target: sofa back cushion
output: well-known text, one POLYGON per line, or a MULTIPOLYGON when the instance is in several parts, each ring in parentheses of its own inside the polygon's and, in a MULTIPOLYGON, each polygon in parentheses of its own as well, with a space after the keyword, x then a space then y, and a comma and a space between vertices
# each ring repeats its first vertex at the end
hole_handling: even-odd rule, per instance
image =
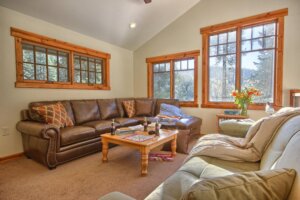
POLYGON ((100 108, 101 119, 110 119, 118 117, 120 117, 120 116, 116 101, 115 99, 102 99, 97 101, 98 102, 99 110, 100 108))
POLYGON ((155 114, 156 115, 158 115, 160 112, 160 105, 163 103, 173 105, 177 107, 180 107, 179 102, 177 99, 156 99, 155 114))
POLYGON ((62 103, 62 104, 65 108, 68 115, 74 124, 75 122, 75 120, 72 108, 70 101, 63 100, 65 101, 49 101, 33 102, 29 104, 29 108, 28 112, 30 119, 34 121, 43 122, 44 120, 37 112, 32 109, 34 107, 53 104, 60 102, 62 103))
POLYGON ((154 100, 152 99, 136 99, 135 102, 135 109, 136 111, 135 116, 145 116, 149 117, 154 115, 154 108, 155 108, 154 104, 154 100))
POLYGON ((76 124, 82 124, 86 122, 98 120, 100 120, 100 114, 97 102, 96 100, 73 100, 72 102, 71 100, 72 107, 73 109, 76 122, 76 124))

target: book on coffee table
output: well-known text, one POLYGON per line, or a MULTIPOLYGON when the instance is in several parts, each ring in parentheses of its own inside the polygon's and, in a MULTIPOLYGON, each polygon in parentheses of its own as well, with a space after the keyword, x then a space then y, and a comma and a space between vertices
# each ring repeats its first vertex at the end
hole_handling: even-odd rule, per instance
POLYGON ((141 142, 151 139, 155 137, 155 135, 145 135, 137 134, 133 134, 125 137, 123 138, 129 140, 136 142, 141 142))

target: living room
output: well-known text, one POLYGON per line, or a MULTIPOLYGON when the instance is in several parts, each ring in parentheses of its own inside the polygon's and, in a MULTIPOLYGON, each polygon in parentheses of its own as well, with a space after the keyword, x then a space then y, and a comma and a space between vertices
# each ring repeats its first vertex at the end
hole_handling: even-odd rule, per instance
MULTIPOLYGON (((170 71, 170 65, 166 64, 169 60, 173 68, 179 58, 193 59, 192 68, 188 67, 184 70, 192 72, 192 96, 187 98, 184 92, 178 97, 188 100, 180 102, 183 113, 201 120, 201 136, 218 132, 217 115, 227 110, 238 110, 230 93, 233 89, 243 88, 240 75, 234 77, 226 90, 225 104, 214 104, 210 97, 210 78, 208 73, 209 47, 208 35, 221 34, 225 31, 229 32, 236 28, 240 33, 242 28, 231 24, 255 23, 264 27, 266 18, 268 23, 274 23, 274 35, 263 36, 262 39, 276 37, 276 45, 264 50, 275 51, 273 76, 267 77, 273 84, 270 101, 275 110, 290 106, 290 90, 300 88, 298 77, 300 70, 297 59, 300 55, 298 48, 300 40, 297 36, 300 29, 300 2, 296 0, 196 0, 180 1, 168 0, 146 3, 142 0, 128 0, 121 3, 106 1, 76 1, 76 7, 72 1, 34 1, 0 0, 0 56, 1 73, 0 84, 1 98, 0 131, 0 199, 96 199, 111 192, 118 191, 138 199, 144 199, 179 168, 189 155, 178 152, 171 162, 149 160, 148 175, 142 178, 139 172, 140 156, 137 152, 117 147, 109 148, 109 163, 102 163, 102 151, 59 165, 51 170, 33 159, 27 159, 24 153, 24 142, 21 132, 16 129, 16 125, 22 118, 20 113, 32 102, 74 100, 133 98, 157 98, 155 97, 176 98, 176 80, 169 84, 168 95, 157 95, 156 91, 162 91, 167 88, 155 83, 164 84, 163 80, 156 80, 154 74, 170 71), (64 87, 50 80, 33 84, 23 80, 22 56, 18 58, 23 49, 17 48, 21 39, 31 45, 36 43, 32 41, 41 41, 40 46, 55 48, 58 56, 65 51, 71 52, 68 58, 71 67, 71 58, 76 61, 77 57, 70 56, 77 52, 81 60, 85 54, 101 58, 105 63, 101 73, 103 78, 99 87, 95 84, 70 84, 64 87), (154 69, 157 62, 164 63, 164 71, 154 69), (50 187, 41 192, 47 176, 49 181, 46 185, 50 187), (99 166, 103 171, 92 178, 99 166), (90 184, 84 175, 92 179, 90 184), (105 18, 100 12, 107 14, 105 18)), ((264 109, 267 101, 263 103, 250 105, 246 116, 255 121, 268 116, 264 109)), ((243 55, 230 69, 240 69, 243 64, 243 55)), ((243 41, 237 33, 235 42, 226 42, 242 46, 243 41)), ((294 193, 290 199, 297 199, 300 195, 294 193)), ((189 151, 197 141, 193 140, 189 147, 189 151)), ((235 51, 234 56, 246 53, 235 51)), ((232 78, 222 78, 227 83, 232 78)), ((174 76, 177 72, 173 70, 170 76, 174 76)), ((70 80, 77 78, 69 75, 70 80)), ((299 187, 298 177, 295 184, 299 187)), ((246 64, 253 65, 248 63, 250 59, 246 59, 246 64)), ((177 142, 177 149, 182 147, 177 142)), ((248 198, 255 199, 255 194, 248 198)), ((248 40, 254 40, 252 35, 248 40)))

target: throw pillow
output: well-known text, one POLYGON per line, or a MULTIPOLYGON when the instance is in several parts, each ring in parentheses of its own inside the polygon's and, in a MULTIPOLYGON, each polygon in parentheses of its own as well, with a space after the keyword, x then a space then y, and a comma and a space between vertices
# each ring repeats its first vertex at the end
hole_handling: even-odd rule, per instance
POLYGON ((115 99, 104 99, 102 100, 98 100, 98 104, 100 109, 101 117, 101 118, 107 120, 105 119, 110 119, 115 118, 120 116, 119 113, 115 99))
POLYGON ((153 100, 150 100, 146 99, 144 100, 136 100, 135 103, 136 112, 135 115, 138 116, 153 116, 152 111, 153 113, 153 100))
POLYGON ((44 105, 31 108, 33 110, 39 115, 40 115, 44 122, 48 124, 51 124, 58 127, 58 128, 72 126, 74 125, 72 120, 71 119, 68 115, 65 108, 62 104, 62 103, 59 102, 55 104, 44 105))
POLYGON ((208 199, 213 200, 241 199, 254 200, 258 199, 261 200, 265 200, 274 199, 281 200, 287 199, 293 184, 296 173, 295 169, 278 169, 274 170, 270 170, 251 172, 247 172, 225 176, 221 177, 198 181, 191 186, 187 192, 185 192, 181 199, 184 200, 204 200, 208 199))
POLYGON ((124 106, 124 108, 128 117, 131 118, 134 116, 135 116, 135 111, 136 113, 135 108, 135 101, 133 100, 127 100, 129 101, 124 101, 122 102, 124 106))
POLYGON ((165 118, 172 118, 179 119, 183 117, 184 115, 181 109, 181 108, 178 107, 173 105, 162 103, 160 106, 160 114, 159 112, 158 117, 165 118))

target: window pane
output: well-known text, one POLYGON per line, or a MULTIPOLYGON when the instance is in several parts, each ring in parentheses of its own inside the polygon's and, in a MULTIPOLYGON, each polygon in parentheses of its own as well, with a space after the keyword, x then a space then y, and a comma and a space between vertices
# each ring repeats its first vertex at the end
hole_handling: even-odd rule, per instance
POLYGON ((228 35, 228 42, 236 42, 236 31, 231 31, 233 32, 229 32, 228 35))
POLYGON ((87 71, 81 71, 81 79, 82 83, 88 83, 88 76, 87 71))
POLYGON ((57 76, 57 67, 48 67, 49 76, 48 79, 50 81, 58 81, 57 76))
POLYGON ((102 84, 102 74, 100 73, 96 73, 96 84, 102 84))
POLYGON ((46 65, 46 50, 45 48, 37 47, 36 48, 36 53, 35 51, 36 57, 36 62, 37 64, 41 64, 46 65))
POLYGON ((75 82, 78 83, 82 82, 81 81, 80 75, 80 71, 79 70, 75 70, 75 75, 74 79, 75 77, 75 82))
POLYGON ((209 100, 213 102, 231 102, 232 100, 231 92, 235 89, 235 73, 236 69, 235 65, 236 61, 236 56, 234 55, 227 55, 229 56, 225 56, 211 57, 209 61, 209 100))
POLYGON ((53 50, 48 50, 48 65, 57 66, 57 51, 53 50))
POLYGON ((219 45, 218 52, 219 56, 221 54, 226 54, 227 52, 227 45, 219 45))
POLYGON ((252 50, 255 50, 262 49, 263 44, 262 40, 263 41, 262 39, 254 39, 256 40, 252 40, 252 50))
POLYGON ((75 69, 80 69, 80 63, 79 58, 80 57, 76 56, 74 58, 74 65, 75 69))
POLYGON ((217 45, 218 39, 218 35, 214 35, 210 36, 210 45, 217 45))
POLYGON ((89 71, 95 71, 95 63, 93 62, 89 62, 89 71))
POLYGON ((175 71, 174 75, 175 85, 175 98, 180 100, 181 101, 193 101, 194 99, 194 70, 189 70, 185 71, 175 71))
POLYGON ((210 48, 209 46, 210 52, 209 51, 210 55, 210 56, 214 56, 217 55, 217 46, 211 46, 210 48))
POLYGON ((236 53, 236 43, 232 43, 228 44, 227 49, 228 47, 228 54, 232 53, 236 53))
POLYGON ((165 63, 161 63, 159 66, 159 70, 160 72, 164 72, 165 70, 165 63))
POLYGON ((23 62, 28 62, 33 63, 34 61, 33 47, 32 45, 24 44, 22 45, 23 53, 23 62))
POLYGON ((242 50, 243 51, 250 51, 251 49, 251 40, 247 41, 243 41, 242 44, 242 48, 241 46, 242 50))
POLYGON ((275 48, 275 37, 273 36, 274 37, 270 37, 264 38, 265 49, 266 48, 275 48))
POLYGON ((39 80, 47 80, 47 70, 45 65, 37 65, 36 68, 36 79, 39 80))
POLYGON ((163 73, 154 73, 154 84, 153 88, 154 92, 154 98, 170 98, 170 74, 169 72, 165 72, 163 73))
POLYGON ((59 81, 63 82, 67 82, 68 80, 68 73, 67 69, 63 68, 59 68, 59 81))
POLYGON ((98 72, 102 72, 102 68, 101 63, 96 63, 96 71, 98 72))
POLYGON ((188 59, 188 69, 194 69, 194 63, 195 63, 194 59, 190 59, 189 61, 188 59))
POLYGON ((81 57, 81 70, 87 70, 87 58, 83 57, 81 57))
POLYGON ((275 23, 270 23, 272 24, 268 24, 264 25, 264 35, 266 36, 275 35, 276 25, 275 23))
POLYGON ((187 60, 182 60, 181 63, 181 70, 187 70, 188 66, 187 65, 187 60))
POLYGON ((159 64, 154 64, 154 72, 158 72, 159 70, 159 64))
POLYGON ((263 26, 255 26, 257 27, 253 27, 253 37, 251 38, 256 38, 264 36, 263 35, 263 26))
POLYGON ((67 53, 59 52, 59 65, 60 67, 64 67, 67 68, 68 66, 68 58, 67 53))
POLYGON ((242 38, 243 40, 247 39, 251 39, 251 28, 245 28, 247 29, 242 29, 242 38))
POLYGON ((91 84, 95 84, 95 73, 93 72, 89 72, 89 83, 91 84))
POLYGON ((23 78, 26 80, 33 80, 35 79, 34 74, 35 74, 34 70, 34 66, 33 64, 23 63, 23 78))
POLYGON ((170 63, 166 63, 166 71, 170 71, 170 63))
POLYGON ((219 44, 227 43, 227 33, 221 33, 223 34, 219 34, 219 44))
POLYGON ((274 101, 273 97, 274 89, 274 78, 275 54, 275 50, 266 50, 264 51, 260 51, 245 53, 242 54, 242 61, 241 59, 242 64, 241 83, 242 88, 247 87, 255 87, 262 92, 262 96, 255 97, 254 101, 261 103, 272 102, 274 101))

